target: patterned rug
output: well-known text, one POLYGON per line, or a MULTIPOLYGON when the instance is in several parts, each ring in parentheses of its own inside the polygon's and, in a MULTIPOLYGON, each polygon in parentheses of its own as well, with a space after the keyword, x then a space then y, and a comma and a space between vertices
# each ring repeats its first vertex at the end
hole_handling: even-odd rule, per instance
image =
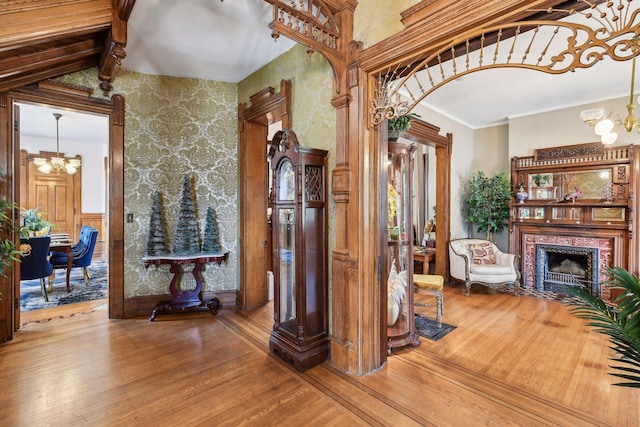
POLYGON ((75 268, 71 270, 70 280, 71 292, 66 292, 66 270, 63 269, 55 270, 55 276, 53 290, 52 292, 48 292, 49 302, 45 302, 39 279, 34 280, 22 281, 20 285, 20 301, 21 311, 28 311, 85 301, 107 298, 108 280, 108 267, 106 261, 94 261, 89 268, 90 281, 88 287, 84 284, 83 272, 83 268, 75 268))
POLYGON ((444 323, 442 323, 442 327, 438 329, 436 320, 417 314, 415 316, 415 326, 417 331, 420 336, 429 339, 433 341, 437 341, 442 338, 450 332, 457 328, 455 326, 444 323))

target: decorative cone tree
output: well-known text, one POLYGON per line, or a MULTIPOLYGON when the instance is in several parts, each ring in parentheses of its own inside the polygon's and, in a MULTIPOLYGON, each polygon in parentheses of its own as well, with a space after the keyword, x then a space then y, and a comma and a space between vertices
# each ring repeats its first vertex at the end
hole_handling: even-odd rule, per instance
POLYGON ((195 206, 193 200, 191 188, 191 181, 189 175, 184 175, 182 185, 182 194, 180 203, 180 207, 173 245, 173 253, 176 255, 191 255, 200 252, 199 233, 195 206))
POLYGON ((203 252, 212 253, 216 253, 220 252, 219 238, 218 234, 218 230, 215 218, 215 213, 213 208, 209 207, 207 210, 206 220, 203 243, 203 252))
POLYGON ((154 256, 168 255, 169 251, 166 246, 165 231, 165 224, 160 197, 160 192, 157 191, 153 194, 152 199, 151 212, 149 226, 149 232, 147 244, 147 255, 154 256))

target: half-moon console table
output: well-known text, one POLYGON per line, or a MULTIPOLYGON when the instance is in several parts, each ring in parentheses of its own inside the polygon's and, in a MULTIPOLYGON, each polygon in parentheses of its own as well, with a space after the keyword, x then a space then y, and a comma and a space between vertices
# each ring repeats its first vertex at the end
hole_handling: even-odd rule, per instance
POLYGON ((152 265, 170 265, 170 271, 173 275, 169 289, 172 296, 172 301, 162 301, 157 304, 153 310, 149 319, 152 322, 155 318, 158 311, 194 311, 206 306, 214 316, 222 306, 217 297, 205 300, 201 296, 202 286, 201 269, 204 264, 214 262, 219 265, 223 262, 227 262, 229 252, 206 254, 202 253, 191 255, 177 256, 179 255, 148 256, 142 257, 146 268, 152 265), (184 265, 193 265, 192 272, 196 285, 194 289, 182 291, 177 289, 177 285, 181 283, 184 265))

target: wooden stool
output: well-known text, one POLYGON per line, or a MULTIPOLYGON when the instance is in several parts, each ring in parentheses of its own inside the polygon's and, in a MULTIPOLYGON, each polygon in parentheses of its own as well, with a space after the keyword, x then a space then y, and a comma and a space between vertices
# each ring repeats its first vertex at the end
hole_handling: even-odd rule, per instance
MULTIPOLYGON (((415 274, 413 275, 414 283, 414 290, 418 293, 422 293, 435 296, 437 301, 437 314, 436 321, 439 328, 442 326, 442 315, 444 310, 443 295, 444 278, 439 275, 415 274)), ((426 304, 416 303, 414 304, 418 306, 426 306, 426 304)))

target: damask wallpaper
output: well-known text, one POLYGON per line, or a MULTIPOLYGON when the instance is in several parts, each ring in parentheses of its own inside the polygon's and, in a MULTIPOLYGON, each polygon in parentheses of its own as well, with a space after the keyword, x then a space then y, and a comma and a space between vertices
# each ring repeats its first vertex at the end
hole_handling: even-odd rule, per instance
POLYGON ((416 4, 421 2, 421 0, 368 0, 364 2, 360 1, 354 13, 354 40, 363 42, 365 48, 383 40, 403 30, 404 26, 400 20, 400 13, 416 4))
MULTIPOLYGON (((237 84, 193 79, 158 76, 123 71, 115 78, 113 92, 125 96, 125 212, 134 214, 134 223, 125 223, 125 298, 168 293, 168 284, 171 276, 165 267, 145 269, 141 259, 145 255, 152 196, 155 191, 161 191, 167 238, 170 247, 179 208, 182 176, 186 174, 191 177, 202 237, 207 207, 212 206, 216 213, 222 249, 230 252, 228 265, 210 265, 204 272, 205 290, 236 290, 238 285, 238 258, 237 249, 238 231, 237 103, 237 84)), ((96 69, 65 76, 59 80, 94 88, 96 96, 100 96, 96 69)))

